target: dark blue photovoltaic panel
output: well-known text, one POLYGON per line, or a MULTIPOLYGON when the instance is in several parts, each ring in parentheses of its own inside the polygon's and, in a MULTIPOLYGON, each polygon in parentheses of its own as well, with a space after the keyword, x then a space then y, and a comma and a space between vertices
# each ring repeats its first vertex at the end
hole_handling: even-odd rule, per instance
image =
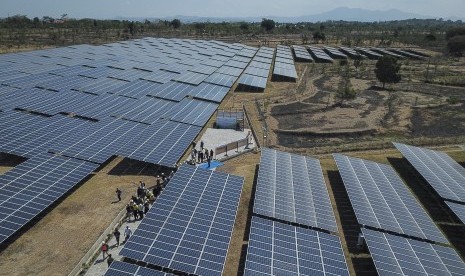
POLYGON ((465 169, 449 156, 445 153, 424 148, 416 147, 397 143, 393 143, 402 154, 442 198, 452 200, 463 202, 465 203, 465 169))
POLYGON ((166 115, 166 117, 173 121, 178 122, 194 125, 201 127, 205 125, 216 110, 218 108, 218 104, 194 99, 187 99, 182 100, 179 104, 166 115))
POLYGON ((79 133, 83 129, 85 129, 94 123, 89 121, 77 119, 59 115, 49 118, 34 115, 26 113, 12 111, 11 113, 0 114, 0 151, 21 156, 30 158, 41 153, 47 152, 51 145, 75 133, 79 133))
POLYGON ((161 86, 161 84, 145 80, 137 80, 132 82, 131 82, 114 89, 114 90, 109 92, 109 93, 122 96, 139 99, 144 97, 148 95, 153 91, 154 91, 161 86))
POLYGON ((219 85, 224 86, 230 88, 232 87, 237 79, 237 77, 229 75, 217 73, 215 73, 206 78, 204 82, 219 85))
POLYGON ((230 88, 222 86, 206 83, 202 83, 193 90, 190 94, 191 96, 195 98, 200 99, 211 101, 219 103, 223 100, 227 93, 229 92, 230 88))
POLYGON ((216 73, 229 75, 233 76, 238 77, 242 74, 243 70, 244 69, 232 67, 227 66, 223 66, 216 70, 216 73))
POLYGON ((460 276, 465 275, 465 264, 457 253, 451 248, 419 241, 409 239, 380 232, 367 229, 361 229, 378 273, 380 276, 397 275, 447 275, 460 276))
POLYGON ((163 84, 170 82, 171 80, 177 76, 179 76, 179 73, 175 73, 161 70, 157 70, 159 71, 156 71, 143 77, 142 78, 142 79, 151 81, 163 84))
POLYGON ((281 223, 253 216, 250 231, 245 268, 244 276, 261 276, 284 275, 333 275, 344 276, 349 274, 340 239, 336 236, 325 233, 281 223))
POLYGON ((134 264, 126 263, 118 261, 113 261, 104 275, 105 276, 169 276, 174 274, 165 273, 160 271, 159 271, 139 266, 134 264))
POLYGON ((196 87, 195 85, 192 85, 178 82, 174 81, 170 81, 160 86, 154 91, 147 95, 149 95, 154 97, 161 98, 169 100, 177 101, 179 102, 192 92, 196 87))
POLYGON ((267 78, 249 75, 248 74, 244 74, 240 77, 239 82, 239 84, 242 85, 255 88, 261 89, 265 89, 266 87, 267 82, 267 78))
POLYGON ((117 153, 122 156, 137 160, 170 167, 174 167, 191 143, 195 140, 201 129, 201 127, 190 125, 169 121, 158 121, 153 124, 133 133, 133 138, 126 143, 117 153))
POLYGON ((115 119, 109 119, 95 123, 86 129, 82 129, 81 134, 73 133, 64 139, 51 145, 50 151, 56 153, 70 157, 72 157, 99 163, 103 163, 112 156, 116 154, 130 139, 137 135, 137 133, 146 127, 134 122, 115 119))
POLYGON ((105 78, 101 79, 97 79, 93 81, 90 81, 89 84, 80 86, 81 87, 76 87, 72 90, 76 90, 78 91, 97 95, 101 95, 106 93, 110 93, 116 89, 117 89, 128 83, 129 82, 115 79, 108 78, 105 78))
POLYGON ((197 86, 198 85, 205 80, 208 76, 209 75, 192 72, 186 72, 174 77, 173 80, 176 81, 183 83, 189 84, 197 86))
POLYGON ((69 158, 51 155, 46 153, 38 155, 0 176, 0 245, 6 240, 65 194, 83 179, 98 167, 98 165, 87 162, 69 158))
POLYGON ((149 97, 145 97, 140 99, 123 106, 119 109, 113 110, 112 116, 120 118, 127 120, 149 124, 152 124, 162 118, 167 118, 169 113, 172 109, 177 108, 178 103, 162 99, 149 97))
POLYGON ((188 165, 182 165, 164 190, 132 236, 124 246, 120 253, 124 257, 192 274, 210 276, 222 275, 233 229, 243 183, 243 178, 226 174, 225 173, 199 169, 188 165))
POLYGON ((336 222, 320 164, 318 160, 298 155, 278 151, 266 148, 262 148, 261 156, 254 203, 254 213, 282 220, 319 228, 334 232, 338 231, 336 222))
POLYGON ((392 167, 374 162, 346 156, 334 153, 334 157, 359 223, 365 225, 427 240, 448 243, 447 240, 436 225, 423 208, 407 188, 401 179, 396 173, 392 167))

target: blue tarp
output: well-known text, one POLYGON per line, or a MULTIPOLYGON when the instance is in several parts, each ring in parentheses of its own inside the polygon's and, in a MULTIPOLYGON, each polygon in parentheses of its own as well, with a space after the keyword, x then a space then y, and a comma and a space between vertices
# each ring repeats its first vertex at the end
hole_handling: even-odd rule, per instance
POLYGON ((208 163, 203 163, 198 166, 199 168, 203 169, 207 169, 211 170, 221 166, 224 164, 222 163, 221 162, 216 160, 212 160, 210 163, 210 167, 208 167, 208 163))

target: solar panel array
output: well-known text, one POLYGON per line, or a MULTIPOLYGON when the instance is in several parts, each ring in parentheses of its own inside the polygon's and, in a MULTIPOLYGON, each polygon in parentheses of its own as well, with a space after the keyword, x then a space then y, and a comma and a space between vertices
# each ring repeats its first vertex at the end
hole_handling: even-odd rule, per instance
POLYGON ((298 155, 287 153, 265 148, 261 150, 261 157, 256 189, 254 205, 254 213, 303 225, 315 227, 334 232, 338 231, 337 226, 320 164, 318 160, 298 155))
POLYGON ((117 261, 113 261, 106 272, 104 276, 169 276, 174 274, 172 274, 166 273, 152 269, 147 268, 143 267, 133 264, 117 261))
MULTIPOLYGON (((114 43, 97 46, 84 45, 5 55, 0 56, 0 63, 9 65, 0 67, 0 109, 4 111, 0 116, 1 123, 9 129, 0 133, 0 140, 6 141, 0 147, 4 151, 27 157, 49 151, 98 163, 102 163, 117 153, 129 153, 129 157, 171 166, 176 163, 210 117, 257 52, 256 48, 238 44, 231 44, 215 41, 146 38, 124 42, 114 43), (144 154, 137 149, 151 146, 151 150, 144 154), (179 136, 161 137, 162 134, 179 136), (154 126, 163 127, 159 132, 154 126), (25 112, 46 116, 35 116, 25 112)), ((269 50, 265 49, 256 62, 263 62, 269 50)), ((266 86, 266 79, 254 80, 261 86, 266 86)))
POLYGON ((405 57, 401 55, 388 50, 383 48, 371 48, 371 50, 384 56, 389 56, 394 57, 399 59, 403 59, 405 57))
POLYGON ((376 268, 379 275, 457 275, 465 275, 465 264, 457 253, 451 248, 418 241, 384 233, 367 229, 362 229, 363 234, 376 268))
POLYGON ((271 67, 272 60, 274 55, 274 49, 265 47, 261 47, 254 55, 241 77, 239 78, 237 90, 244 91, 265 91, 266 85, 271 67))
POLYGON ((445 153, 424 148, 416 147, 398 143, 394 143, 395 146, 409 162, 423 177, 443 199, 461 202, 465 203, 465 169, 449 156, 445 153))
POLYGON ((125 257, 177 271, 198 275, 221 275, 224 267, 243 183, 244 178, 183 165, 176 173, 140 224, 136 231, 126 243, 120 254, 125 257))
POLYGON ((343 53, 350 57, 351 58, 355 59, 356 58, 365 57, 365 56, 359 53, 355 50, 351 48, 347 47, 339 47, 339 50, 343 53))
POLYGON ((277 50, 274 66, 273 74, 272 79, 276 81, 277 80, 282 80, 297 81, 297 73, 295 67, 293 56, 290 48, 286 46, 278 45, 277 50))
POLYGON ((0 243, 2 243, 23 227, 65 194, 99 166, 92 163, 64 157, 44 153, 39 154, 0 176, 0 243))
POLYGON ((426 240, 448 243, 447 239, 443 235, 429 216, 410 192, 395 171, 389 166, 370 161, 345 156, 338 154, 334 154, 334 157, 359 223, 368 226, 426 240))
POLYGON ((336 236, 308 229, 301 228, 253 216, 252 219, 244 275, 248 276, 271 275, 336 275, 341 276, 349 274, 340 239, 336 236))
POLYGON ((334 59, 347 59, 348 57, 348 56, 339 50, 333 47, 325 46, 323 49, 328 55, 334 59))
POLYGON ((371 50, 366 48, 358 47, 354 49, 356 50, 356 51, 371 59, 378 59, 384 56, 371 50))
POLYGON ((325 51, 320 48, 312 46, 308 46, 308 48, 312 55, 315 61, 315 62, 328 63, 332 63, 333 61, 333 60, 325 51))
POLYGON ((293 48, 296 61, 305 62, 313 62, 313 59, 306 48, 302 46, 299 46, 295 45, 291 47, 293 48))

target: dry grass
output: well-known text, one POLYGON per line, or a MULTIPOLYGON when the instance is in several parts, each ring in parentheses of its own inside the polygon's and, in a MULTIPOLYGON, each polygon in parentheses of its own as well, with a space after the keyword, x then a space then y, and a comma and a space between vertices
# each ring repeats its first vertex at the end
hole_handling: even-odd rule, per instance
POLYGON ((149 187, 155 182, 155 178, 151 176, 121 176, 107 174, 123 159, 117 158, 81 186, 74 192, 58 205, 36 224, 23 234, 0 254, 0 275, 67 275, 73 268, 123 208, 137 188, 132 182, 145 181, 149 187), (115 190, 118 186, 123 191, 121 203, 113 203, 116 198, 115 190))

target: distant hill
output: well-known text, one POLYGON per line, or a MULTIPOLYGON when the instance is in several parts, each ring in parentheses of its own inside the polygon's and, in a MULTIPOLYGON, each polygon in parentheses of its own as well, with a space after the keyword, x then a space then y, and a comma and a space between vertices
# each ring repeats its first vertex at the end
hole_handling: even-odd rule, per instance
MULTIPOLYGON (((358 8, 339 7, 330 11, 318 14, 295 17, 263 16, 281 23, 313 22, 321 22, 330 20, 339 21, 354 21, 365 22, 386 21, 403 20, 416 18, 417 19, 433 19, 436 17, 404 12, 396 9, 392 9, 383 11, 377 10, 369 10, 358 8)), ((210 22, 217 23, 225 21, 228 22, 238 22, 242 21, 251 22, 260 22, 263 17, 207 17, 185 16, 179 15, 177 16, 173 16, 161 18, 149 18, 149 20, 154 20, 158 19, 165 20, 170 20, 177 18, 186 23, 199 22, 210 22)), ((125 18, 121 17, 116 19, 144 20, 147 18, 125 18)), ((455 18, 445 18, 445 20, 450 19, 454 21, 462 19, 454 17, 455 18)))

